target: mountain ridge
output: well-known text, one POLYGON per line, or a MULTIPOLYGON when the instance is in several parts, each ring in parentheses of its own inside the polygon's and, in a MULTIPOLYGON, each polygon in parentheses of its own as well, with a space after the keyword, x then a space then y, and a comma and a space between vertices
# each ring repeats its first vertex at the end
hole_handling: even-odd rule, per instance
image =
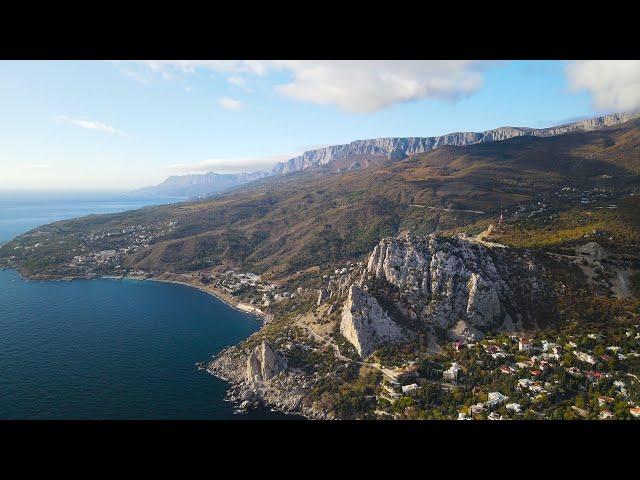
POLYGON ((640 113, 626 113, 622 112, 595 117, 576 122, 540 129, 528 127, 513 127, 507 126, 480 132, 454 132, 438 136, 424 137, 387 137, 353 141, 347 144, 333 145, 305 152, 301 155, 277 164, 271 171, 275 174, 284 174, 321 166, 329 164, 352 157, 356 157, 346 161, 346 165, 340 165, 348 170, 358 166, 362 156, 373 156, 382 161, 387 160, 400 160, 414 154, 425 153, 444 145, 453 146, 466 146, 479 143, 487 143, 501 141, 520 136, 550 137, 576 131, 590 131, 621 124, 639 117, 640 113))
POLYGON ((176 196, 189 198, 223 192, 243 184, 269 176, 269 173, 260 171, 254 172, 246 172, 223 174, 212 172, 201 174, 191 174, 170 176, 161 183, 154 186, 144 187, 130 193, 135 194, 157 196, 176 196))

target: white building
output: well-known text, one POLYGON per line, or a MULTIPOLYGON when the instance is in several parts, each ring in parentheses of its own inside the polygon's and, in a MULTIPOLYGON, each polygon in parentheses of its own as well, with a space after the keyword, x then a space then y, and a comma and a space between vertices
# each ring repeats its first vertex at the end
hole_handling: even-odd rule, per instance
POLYGON ((527 352, 531 351, 533 347, 531 341, 527 339, 520 339, 519 342, 519 346, 518 344, 519 351, 527 352))
POLYGON ((458 376, 461 369, 457 362, 453 362, 450 368, 444 371, 443 372, 443 379, 452 382, 457 382, 458 376))
POLYGON ((595 364, 595 360, 593 356, 584 352, 574 351, 574 355, 580 360, 584 362, 588 363, 592 365, 595 364))
POLYGON ((507 403, 506 406, 507 409, 515 413, 521 413, 521 405, 517 403, 507 403))
POLYGON ((487 402, 485 402, 487 408, 494 408, 500 405, 505 402, 508 398, 508 397, 504 395, 499 392, 489 392, 487 402))
POLYGON ((402 387, 402 393, 406 395, 414 395, 419 388, 419 386, 415 383, 403 386, 402 387))

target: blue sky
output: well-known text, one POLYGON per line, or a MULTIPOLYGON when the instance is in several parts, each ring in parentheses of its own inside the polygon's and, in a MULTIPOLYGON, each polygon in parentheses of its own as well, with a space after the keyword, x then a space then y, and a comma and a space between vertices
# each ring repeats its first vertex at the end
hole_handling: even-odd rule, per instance
POLYGON ((0 61, 0 189, 127 189, 158 183, 171 174, 212 171, 224 172, 263 169, 312 147, 369 138, 391 136, 430 136, 456 131, 479 131, 506 125, 542 127, 610 111, 632 110, 640 106, 640 69, 635 62, 379 62, 216 62, 0 61))

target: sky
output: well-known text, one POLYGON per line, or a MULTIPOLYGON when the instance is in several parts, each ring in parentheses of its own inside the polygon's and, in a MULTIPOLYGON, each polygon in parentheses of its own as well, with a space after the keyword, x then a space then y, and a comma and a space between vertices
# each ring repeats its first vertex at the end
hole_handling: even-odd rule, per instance
POLYGON ((0 61, 0 190, 128 190, 162 182, 167 176, 193 173, 268 170, 276 163, 317 147, 376 137, 438 135, 458 131, 480 131, 508 125, 540 128, 606 113, 640 109, 640 61, 627 61, 169 61, 0 61))

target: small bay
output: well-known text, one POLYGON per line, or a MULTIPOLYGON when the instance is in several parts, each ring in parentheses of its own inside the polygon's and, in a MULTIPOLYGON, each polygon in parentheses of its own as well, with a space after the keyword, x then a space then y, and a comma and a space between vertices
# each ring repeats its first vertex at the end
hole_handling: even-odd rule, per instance
POLYGON ((0 419, 289 419, 294 417, 263 409, 240 415, 233 415, 233 405, 223 400, 228 384, 196 368, 195 362, 206 361, 224 348, 241 341, 260 328, 260 321, 255 317, 235 310, 213 296, 187 286, 147 281, 102 279, 65 281, 26 281, 13 271, 0 271, 0 419))

